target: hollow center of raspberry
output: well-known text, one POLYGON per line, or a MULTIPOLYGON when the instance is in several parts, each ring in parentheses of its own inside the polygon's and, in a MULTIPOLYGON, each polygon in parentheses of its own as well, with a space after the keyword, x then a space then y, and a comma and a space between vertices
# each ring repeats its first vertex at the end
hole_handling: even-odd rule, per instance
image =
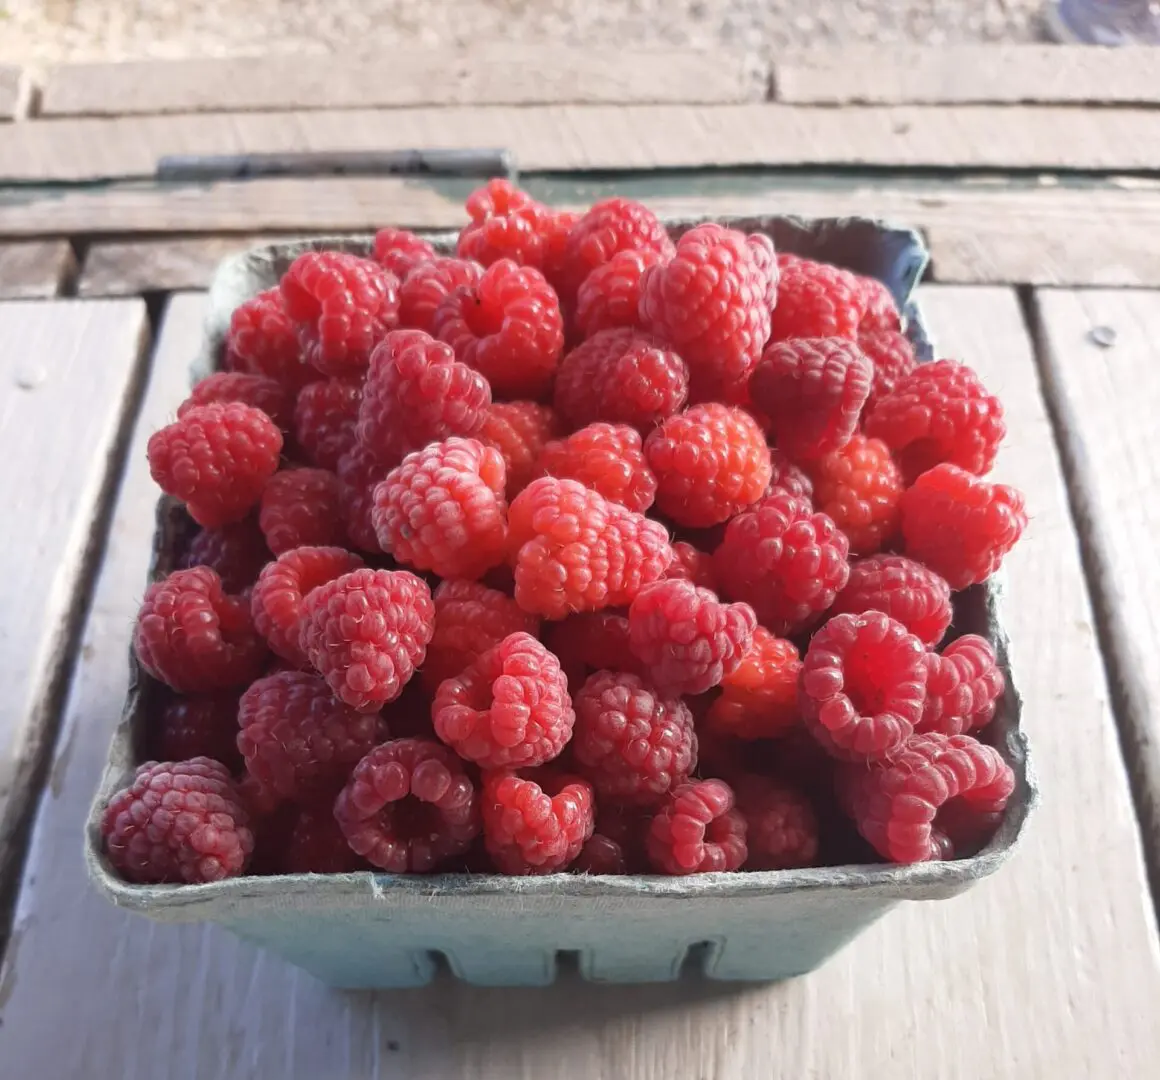
POLYGON ((400 841, 409 842, 417 840, 431 841, 444 831, 444 823, 441 815, 435 806, 411 795, 390 805, 390 830, 400 841))
POLYGON ((844 692, 860 715, 872 716, 885 710, 892 691, 899 681, 900 673, 892 665, 889 650, 869 645, 860 645, 847 656, 844 674, 844 692))
POLYGON ((463 305, 464 319, 472 333, 478 337, 486 337, 497 333, 502 329, 504 318, 504 309, 500 305, 488 303, 477 291, 471 291, 463 305))

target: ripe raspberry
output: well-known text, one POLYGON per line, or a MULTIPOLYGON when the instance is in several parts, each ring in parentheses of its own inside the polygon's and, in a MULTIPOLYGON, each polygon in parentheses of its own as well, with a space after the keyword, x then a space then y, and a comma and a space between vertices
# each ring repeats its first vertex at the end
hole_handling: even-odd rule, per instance
POLYGON ((125 880, 137 883, 197 883, 215 881, 241 874, 254 848, 248 815, 224 765, 206 757, 182 762, 147 762, 138 767, 132 783, 111 797, 102 815, 101 831, 109 861, 125 880))
POLYGON ((332 874, 353 872, 364 868, 368 864, 351 849, 330 807, 320 809, 302 808, 297 810, 283 849, 279 854, 280 872, 292 874, 307 873, 332 874))
POLYGON ((915 369, 917 362, 913 346, 904 334, 895 330, 871 330, 860 329, 857 340, 859 348, 871 361, 874 367, 874 374, 870 393, 863 412, 868 416, 879 401, 890 393, 901 379, 915 369))
POLYGON ((802 665, 796 648, 791 642, 776 637, 760 625, 754 631, 751 644, 738 665, 721 679, 721 694, 709 707, 706 719, 709 729, 717 733, 744 740, 781 737, 797 727, 800 721, 798 701, 798 682, 802 665))
POLYGON ((737 808, 747 822, 746 841, 749 853, 744 866, 749 870, 781 870, 816 865, 819 842, 819 826, 816 814, 809 800, 792 787, 766 777, 749 775, 739 779, 736 785, 737 808))
POLYGON ((434 624, 434 608, 429 588, 422 580, 404 571, 359 569, 335 578, 307 593, 303 601, 299 643, 313 667, 324 675, 332 691, 347 704, 363 712, 375 712, 398 696, 416 668, 422 664, 434 624))
POLYGON ((185 503, 188 513, 197 523, 210 528, 242 520, 257 502, 268 479, 275 473, 284 440, 276 425, 263 412, 239 402, 199 406, 151 436, 147 449, 151 475, 164 492, 185 503))
POLYGON ((638 202, 623 197, 613 197, 594 204, 574 225, 567 239, 560 276, 562 295, 574 298, 585 281, 594 270, 605 265, 620 252, 637 251, 657 253, 665 261, 672 257, 674 248, 665 228, 652 212, 638 202))
POLYGON ((495 394, 507 398, 538 397, 549 387, 563 348, 563 321, 557 296, 538 270, 502 258, 485 269, 476 287, 455 289, 438 307, 435 318, 436 335, 452 346, 458 360, 483 373, 495 394))
POLYGON ((768 488, 772 473, 769 448, 758 425, 745 410, 716 403, 694 406, 664 422, 649 435, 645 443, 645 457, 657 479, 657 509, 679 524, 696 528, 719 524, 760 499, 768 488))
POLYGON ((746 241, 756 262, 763 272, 765 287, 763 302, 771 312, 776 305, 778 285, 780 276, 776 253, 772 239, 767 235, 760 233, 751 233, 746 237, 746 241))
POLYGON ((717 583, 712 556, 683 541, 672 543, 674 557, 665 574, 665 579, 680 579, 688 581, 701 588, 717 591, 717 583))
POLYGON ((645 435, 660 422, 678 412, 684 405, 688 395, 688 368, 684 361, 653 338, 639 331, 622 328, 598 332, 567 354, 561 363, 555 386, 555 407, 560 414, 577 427, 598 421, 628 424, 645 435))
POLYGON ((719 685, 724 675, 735 669, 750 646, 756 625, 755 613, 746 603, 726 604, 719 601, 715 593, 679 579, 671 579, 644 587, 632 602, 629 611, 630 642, 633 653, 642 664, 649 681, 667 694, 699 694, 719 685))
POLYGON ((144 670, 180 693, 190 693, 220 690, 242 685, 257 676, 267 656, 266 648, 256 632, 245 599, 224 594, 218 574, 204 566, 175 572, 148 587, 137 618, 134 640, 135 652, 144 670))
POLYGON ((560 283, 563 276, 568 239, 573 228, 581 218, 579 214, 566 211, 553 211, 549 208, 544 208, 537 220, 537 228, 544 240, 544 260, 541 268, 546 278, 556 291, 560 293, 560 283))
POLYGON ((901 524, 905 552, 944 577, 952 589, 958 590, 983 581, 998 569, 1004 557, 1019 539, 1027 523, 1022 493, 1005 485, 989 483, 954 465, 942 464, 922 474, 904 494, 901 503, 901 524))
POLYGON ((529 401, 513 401, 493 404, 486 410, 482 427, 477 436, 480 441, 499 450, 504 458, 507 476, 506 494, 510 502, 534 478, 538 459, 545 444, 559 433, 560 427, 558 418, 552 409, 529 401))
POLYGON ((861 614, 873 610, 881 611, 902 624, 928 647, 933 647, 942 639, 953 617, 950 588, 946 581, 921 564, 903 556, 887 554, 877 554, 851 562, 848 584, 838 595, 831 609, 832 614, 861 614))
POLYGON ((223 372, 212 373, 195 385, 186 401, 178 408, 177 417, 183 417, 193 408, 214 403, 240 402, 263 412, 283 431, 289 431, 294 399, 294 392, 270 377, 240 372, 223 372))
POLYGON ((648 269, 642 284, 640 312, 643 325, 672 344, 689 366, 691 401, 739 401, 743 395, 744 386, 759 359, 770 332, 770 310, 766 302, 769 283, 768 272, 742 233, 712 223, 692 228, 679 239, 674 257, 666 264, 648 269))
POLYGON ((360 444, 356 444, 339 459, 338 468, 340 510, 350 545, 363 551, 380 553, 381 549, 373 526, 372 514, 374 503, 374 491, 389 471, 372 453, 360 444))
POLYGON ((576 720, 572 749, 578 770, 592 785, 599 797, 626 803, 645 805, 658 803, 673 787, 686 782, 697 761, 697 743, 691 710, 677 697, 664 697, 635 675, 601 670, 587 679, 575 700, 576 720))
POLYGON ((647 268, 661 263, 665 259, 661 252, 650 249, 620 251, 608 261, 590 272, 579 287, 575 318, 576 326, 587 339, 602 330, 618 327, 638 327, 640 322, 639 310, 642 281, 647 268))
POLYGON ((548 624, 544 629, 544 641, 549 650, 557 656, 568 679, 570 693, 577 694, 591 673, 605 670, 639 674, 641 665, 631 653, 628 619, 622 615, 602 611, 569 615, 561 621, 548 624))
POLYGON ((872 364, 854 343, 835 338, 797 340, 773 343, 765 351, 750 381, 749 390, 753 403, 771 420, 778 447, 795 461, 809 460, 842 448, 856 431, 860 414, 869 393, 873 375, 872 364))
POLYGON ((735 797, 731 788, 721 780, 692 781, 680 786, 671 793, 668 801, 653 819, 647 838, 648 857, 654 868, 663 873, 675 875, 739 870, 747 858, 746 821, 740 812, 734 809, 735 797))
POLYGON ((240 522, 228 524, 216 529, 202 529, 192 539, 179 564, 181 570, 203 565, 217 572, 221 580, 224 591, 228 593, 240 593, 254 583, 263 567, 272 557, 256 519, 250 516, 240 522))
POLYGON ((236 746, 236 736, 238 725, 238 697, 237 692, 176 697, 164 704, 156 718, 150 717, 147 731, 149 752, 159 760, 184 761, 197 757, 208 757, 223 764, 231 772, 240 772, 242 760, 236 746))
POLYGON ((847 270, 801 258, 779 263, 781 272, 778 287, 778 302, 773 312, 770 339, 775 342, 798 338, 839 338, 855 339, 865 314, 867 297, 856 276, 847 270))
POLYGON ((429 334, 434 334, 436 310, 446 297, 460 287, 474 288, 482 275, 484 268, 474 261, 448 257, 438 257, 413 268, 399 289, 400 302, 399 317, 401 327, 421 330, 429 334))
POLYGON ((301 346, 309 363, 326 376, 358 376, 367 366, 372 349, 398 322, 398 279, 374 261, 335 251, 313 252, 301 254, 291 265, 281 280, 280 289, 287 314, 295 324, 301 346))
POLYGON ((800 681, 799 700, 806 724, 822 746, 835 757, 850 759, 887 759, 907 740, 922 716, 927 673, 924 644, 903 625, 880 612, 872 611, 859 615, 845 614, 834 616, 813 636, 804 658, 800 681))
POLYGON ((546 477, 534 481, 512 502, 509 513, 509 547, 515 567, 515 598, 523 610, 558 620, 571 613, 628 605, 643 586, 660 579, 673 557, 665 527, 604 498, 575 481, 546 477))
POLYGON ((539 217, 549 212, 527 194, 502 178, 494 178, 468 196, 465 207, 471 219, 458 236, 457 253, 461 258, 474 260, 486 267, 503 258, 522 265, 542 268, 545 255, 545 240, 538 222, 539 217))
POLYGON ((571 866, 572 872, 593 875, 623 875, 629 873, 627 858, 619 843, 606 836, 596 832, 584 843, 579 854, 571 866))
POLYGON ((262 571, 251 595, 251 608, 255 627, 278 656, 295 665, 305 666, 309 661, 299 643, 299 632, 305 597, 315 588, 342 575, 362 567, 364 562, 356 555, 339 547, 298 547, 284 553, 262 571))
POLYGON ((1015 776, 998 751, 966 735, 931 734, 913 735, 888 761, 871 766, 850 766, 840 777, 839 792, 861 835, 885 858, 900 864, 956 857, 955 835, 995 825, 1014 789, 1015 776))
POLYGON ((371 749, 357 765, 335 803, 334 814, 351 848, 376 866, 391 873, 422 873, 431 871, 441 863, 468 850, 480 830, 479 800, 473 783, 454 754, 431 739, 397 739, 371 749))
POLYGON ((361 381, 337 378, 317 381, 307 385, 299 393, 295 407, 293 424, 295 440, 314 465, 335 471, 342 455, 355 446, 356 426, 363 391, 361 381))
POLYGON ((725 597, 750 603, 760 623, 777 635, 785 635, 803 629, 819 614, 829 608, 849 577, 848 540, 827 515, 813 512, 809 504, 785 492, 777 490, 729 522, 722 542, 714 554, 716 573, 725 597))
POLYGON ((322 469, 302 468, 276 473, 267 484, 260 503, 260 525, 271 551, 277 556, 295 547, 338 545, 345 540, 345 531, 341 514, 339 481, 334 473, 322 469))
POLYGON ((628 806, 605 802, 598 809, 594 833, 573 866, 574 871, 594 873, 623 873, 646 874, 650 872, 646 851, 646 839, 655 807, 628 806), (594 857, 599 858, 606 869, 585 868, 582 864, 588 862, 590 867, 594 857), (618 856, 621 869, 609 868, 609 858, 618 856))
POLYGON ((564 439, 547 443, 539 456, 538 474, 576 480, 612 501, 638 512, 644 512, 654 501, 657 486, 655 478, 645 463, 640 434, 632 427, 594 422, 564 439))
POLYGON ((511 875, 548 874, 564 869, 576 859, 594 827, 594 797, 590 785, 584 780, 550 771, 539 771, 534 778, 522 778, 509 772, 491 772, 484 775, 481 805, 485 843, 499 872, 511 875))
POLYGON ((976 635, 964 635, 946 646, 941 654, 927 653, 926 660, 928 671, 926 700, 921 720, 916 730, 922 732, 934 731, 947 735, 955 735, 986 726, 993 717, 1006 685, 1004 676, 992 647, 985 639, 976 635))
POLYGON ((828 515, 849 539, 851 554, 872 554, 888 544, 898 531, 899 507, 904 488, 901 474, 887 446, 879 440, 855 433, 844 447, 826 454, 812 463, 810 469, 814 485, 814 505, 820 511, 828 515))
POLYGON ((373 259, 402 282, 419 266, 434 261, 437 257, 434 247, 427 241, 407 230, 392 228, 383 228, 376 233, 373 243, 373 259))
POLYGON ((859 323, 858 332, 860 337, 863 333, 898 332, 901 328, 901 317, 891 292, 883 282, 866 276, 856 275, 857 287, 863 302, 864 313, 859 323))
POLYGON ((443 681, 436 693, 431 712, 437 736, 464 758, 487 768, 518 768, 543 764, 559 755, 572 733, 575 715, 558 659, 530 634, 516 632, 480 655, 456 677, 443 681))
POLYGON ((770 452, 771 456, 771 473, 770 488, 779 488, 812 504, 814 494, 813 483, 806 472, 790 460, 784 452, 773 447, 770 452))
POLYGON ((299 343, 297 333, 285 310, 280 290, 273 287, 245 301, 234 310, 226 338, 226 352, 234 370, 272 378, 294 393, 308 382, 317 378, 317 373, 308 363, 299 343))

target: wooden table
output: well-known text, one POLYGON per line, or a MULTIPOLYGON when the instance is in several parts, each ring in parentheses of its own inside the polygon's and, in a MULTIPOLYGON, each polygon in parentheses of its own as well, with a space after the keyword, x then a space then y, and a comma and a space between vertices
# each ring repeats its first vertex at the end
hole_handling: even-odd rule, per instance
POLYGON ((0 215, 0 503, 7 519, 0 554, 0 897, 12 919, 0 974, 0 1077, 89 1077, 711 1078, 1145 1078, 1160 1070, 1160 966, 1154 898, 1158 864, 1160 568, 1154 554, 1160 511, 1155 418, 1160 412, 1160 114, 1146 55, 990 49, 944 57, 864 51, 755 60, 653 55, 626 65, 540 52, 517 79, 498 78, 495 57, 464 56, 433 82, 428 58, 396 58, 407 79, 369 78, 392 65, 353 60, 261 61, 60 69, 32 95, 22 74, 0 72, 0 215), (667 212, 873 213, 918 224, 933 248, 932 278, 919 295, 940 352, 970 361, 1005 402, 1011 432, 996 472, 1028 493, 1030 529, 1009 562, 1013 652, 1045 798, 1024 845, 1004 871, 959 899, 898 909, 813 975, 774 987, 691 982, 645 987, 595 987, 568 976, 550 990, 479 990, 445 979, 419 992, 336 993, 213 928, 157 926, 109 907, 86 887, 79 834, 126 688, 126 648, 144 580, 156 493, 144 462, 144 442, 185 396, 212 262, 253 233, 365 229, 382 223, 456 228, 466 182, 347 178, 164 185, 149 178, 159 153, 462 144, 515 146, 533 189, 567 204, 610 190, 638 192, 667 212))

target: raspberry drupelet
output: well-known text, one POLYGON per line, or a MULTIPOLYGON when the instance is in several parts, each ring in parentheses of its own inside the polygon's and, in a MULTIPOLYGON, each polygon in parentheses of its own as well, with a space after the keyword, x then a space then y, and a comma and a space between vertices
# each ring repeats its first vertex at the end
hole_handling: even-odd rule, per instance
POLYGON ((566 869, 578 856, 584 844, 593 833, 595 814, 593 790, 587 781, 551 770, 536 770, 528 778, 504 771, 484 773, 481 803, 484 839, 487 848, 499 872, 510 875, 543 875, 566 869))
POLYGON ((240 372, 221 371, 213 373, 196 384, 177 412, 178 418, 184 417, 192 408, 215 403, 241 402, 263 412, 284 432, 289 431, 295 396, 294 391, 270 377, 240 372))
POLYGON ((267 484, 260 502, 259 523, 270 550, 276 556, 296 547, 337 545, 344 542, 346 534, 342 519, 339 479, 332 471, 303 467, 276 473, 267 484))
POLYGON ((686 541, 677 541, 672 544, 673 558, 665 574, 665 579, 681 579, 689 581, 699 587, 717 592, 718 590, 712 555, 701 550, 686 541))
POLYGON ((864 311, 858 326, 858 334, 885 332, 900 332, 902 325, 902 319, 892 294, 887 286, 880 280, 862 275, 855 275, 858 290, 863 302, 864 311))
POLYGON ((317 377, 317 372, 307 361, 294 326, 284 308, 280 290, 276 287, 265 291, 239 305, 232 314, 225 342, 227 365, 229 369, 272 378, 293 394, 317 377))
POLYGON ((404 281, 416 268, 437 259, 434 247, 427 241, 407 230, 388 227, 378 230, 373 241, 373 259, 396 277, 400 281, 404 281))
POLYGON ((928 647, 937 645, 950 625, 953 615, 950 586, 938 574, 914 560, 899 555, 878 554, 852 561, 847 585, 838 595, 831 609, 832 614, 860 614, 873 610, 881 611, 904 625, 928 647))
POLYGON ((353 547, 365 552, 381 552, 372 519, 374 491, 390 470, 379 463, 378 458, 363 446, 357 443, 339 459, 337 469, 340 509, 348 540, 353 547))
POLYGON ((539 455, 538 474, 576 480, 612 501, 638 512, 645 512, 656 497, 657 483, 645 460, 640 433, 636 429, 625 425, 593 423, 560 440, 554 440, 546 444, 539 455))
POLYGON ((180 560, 179 568, 188 569, 197 566, 204 566, 216 571, 221 579, 223 590, 228 593, 239 593, 254 583, 262 569, 272 557, 256 517, 251 515, 239 522, 228 524, 215 529, 202 529, 192 539, 180 560))
POLYGON ((295 405, 293 426, 295 443, 301 448, 312 463, 321 468, 335 470, 342 455, 355 446, 356 428, 362 395, 362 382, 354 379, 333 378, 314 381, 301 389, 295 405))
POLYGON ((401 327, 420 330, 433 335, 437 309, 447 296, 459 288, 472 288, 477 285, 484 268, 472 260, 446 257, 438 257, 415 267, 401 284, 399 292, 400 301, 399 318, 401 327))
POLYGON ((802 793, 786 784, 764 776, 748 775, 739 778, 735 785, 738 810, 746 820, 746 841, 748 856, 744 865, 746 870, 780 870, 816 865, 819 843, 819 823, 812 804, 802 793))
POLYGON ((654 249, 620 251, 603 265, 592 270, 584 280, 578 291, 575 318, 576 326, 584 337, 588 338, 600 331, 616 327, 636 327, 640 325, 639 307, 642 281, 646 270, 663 262, 663 255, 654 249))
POLYGON ((503 455, 507 472, 506 494, 510 502, 535 476, 537 463, 543 447, 560 433, 559 419, 553 409, 530 401, 514 401, 494 404, 486 411, 482 427, 476 437, 486 445, 495 447, 503 455))
POLYGON ((932 731, 947 735, 955 735, 986 726, 993 717, 1006 685, 1005 678, 993 648, 984 638, 976 635, 963 635, 947 645, 940 654, 928 653, 926 659, 928 671, 926 700, 921 720, 916 730, 922 732, 932 731))
POLYGON ((802 258, 793 258, 785 262, 779 255, 780 278, 778 285, 778 303, 773 312, 770 337, 775 342, 801 338, 825 338, 838 337, 854 340, 865 315, 868 298, 857 277, 848 270, 802 258))
POLYGON ((890 393, 901 379, 916 368, 917 362, 913 346, 904 334, 895 330, 870 330, 860 329, 857 340, 859 347, 872 362, 874 369, 871 391, 864 410, 865 415, 869 415, 877 402, 890 393))
POLYGON ((621 197, 611 197, 595 204, 574 224, 568 236, 563 255, 559 282, 564 297, 576 297, 582 285, 596 269, 607 264, 619 253, 631 251, 655 253, 664 262, 673 255, 673 245, 663 225, 648 208, 633 200, 621 197))
POLYGON ((232 774, 241 770, 243 760, 235 745, 238 723, 238 693, 234 691, 185 697, 175 697, 165 703, 155 717, 147 718, 147 743, 149 755, 157 760, 184 761, 197 757, 208 757, 223 764, 232 774))
POLYGON ((778 488, 812 504, 814 494, 813 483, 806 471, 796 464, 782 451, 776 448, 771 448, 771 473, 770 488, 778 488))
POLYGON ((653 819, 647 837, 648 858, 655 869, 665 874, 676 875, 739 870, 747 858, 746 823, 741 813, 735 809, 734 791, 721 780, 709 779, 690 782, 677 787, 653 819))
POLYGON ((813 502, 817 510, 828 515, 849 539, 851 554, 867 555, 879 551, 894 539, 898 529, 900 503, 904 489, 903 478, 887 446, 879 440, 855 434, 845 446, 824 455, 810 464, 814 493, 813 502))
POLYGON ((709 706, 706 718, 707 729, 719 734, 745 740, 782 737, 800 726, 801 716, 798 701, 798 683, 802 664, 797 649, 791 642, 777 637, 760 625, 754 631, 750 646, 734 669, 721 679, 721 694, 709 706))

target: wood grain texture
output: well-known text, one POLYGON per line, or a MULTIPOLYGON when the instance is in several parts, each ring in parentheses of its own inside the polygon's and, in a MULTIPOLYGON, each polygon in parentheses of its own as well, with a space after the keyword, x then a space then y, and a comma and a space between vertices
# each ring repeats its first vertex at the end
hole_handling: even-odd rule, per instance
POLYGON ((66 282, 76 273, 76 261, 71 247, 66 240, 48 240, 6 244, 0 244, 0 299, 37 299, 57 296, 66 282))
POLYGON ((27 107, 28 93, 27 74, 20 67, 0 66, 0 121, 9 121, 17 119, 23 115, 27 107))
POLYGON ((854 45, 776 54, 773 67, 774 99, 784 103, 826 105, 871 104, 949 104, 1019 103, 1060 104, 1160 104, 1160 85, 1155 54, 1148 48, 1095 48, 1086 46, 966 44, 939 47, 854 45))
POLYGON ((335 993, 211 927, 159 927, 107 906, 86 888, 76 848, 126 686, 125 651, 145 571, 155 495, 144 464, 144 440, 185 394, 184 369, 204 313, 199 298, 180 298, 171 303, 83 649, 50 788, 41 807, 14 939, 0 982, 0 1057, 20 1076, 33 1068, 60 1080, 91 1076, 94 1061, 119 1078, 153 1077, 159 1060, 175 1080, 256 1076, 488 1080, 611 1077, 675 1078, 844 1077, 853 1080, 932 1076, 945 1080, 1149 1076, 1160 1047, 1153 1009, 1160 996, 1160 960, 1132 813, 1057 459, 1017 301, 1010 291, 931 288, 924 295, 929 321, 945 350, 971 358, 1007 404, 1013 436, 1000 461, 999 474, 1030 492, 1033 527, 1010 561, 1009 626, 1035 754, 1049 792, 1027 842, 997 877, 954 901, 900 907, 815 974, 775 987, 686 982, 645 987, 603 987, 566 979, 550 990, 479 990, 444 980, 421 992, 335 993), (1052 627, 1051 649, 1041 647, 1047 620, 1052 627))

